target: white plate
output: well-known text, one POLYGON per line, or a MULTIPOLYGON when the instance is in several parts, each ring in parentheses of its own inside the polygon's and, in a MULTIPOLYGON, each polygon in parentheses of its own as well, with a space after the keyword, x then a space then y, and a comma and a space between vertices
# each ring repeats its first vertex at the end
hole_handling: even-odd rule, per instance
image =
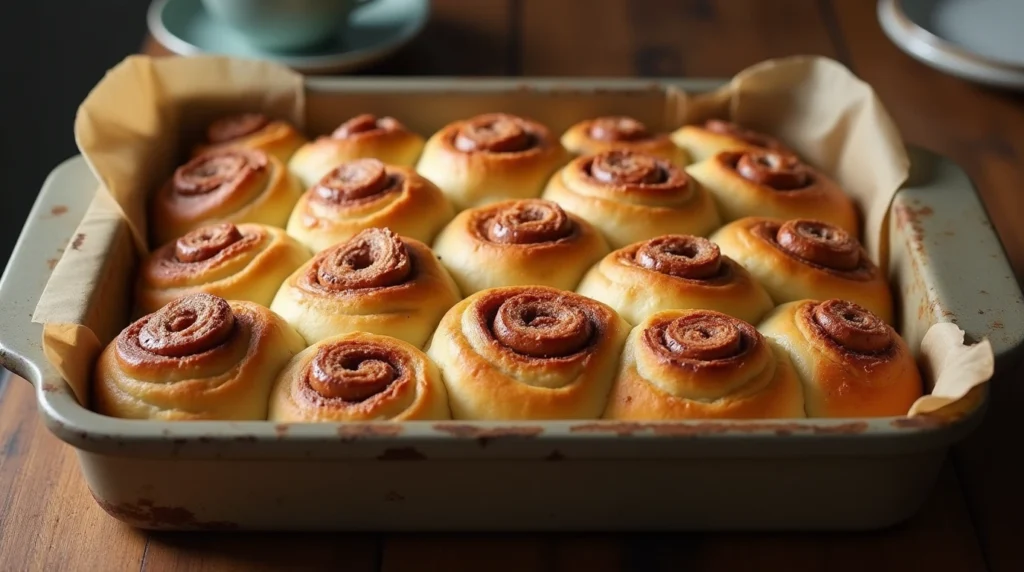
POLYGON ((1024 36, 1020 32, 1024 19, 1024 0, 881 0, 878 5, 878 16, 882 29, 897 46, 916 59, 936 69, 970 81, 1001 88, 1024 90, 1024 36))
POLYGON ((426 24, 430 11, 429 0, 378 0, 354 12, 347 26, 339 29, 339 34, 334 40, 314 50, 286 54, 261 49, 247 43, 239 34, 212 18, 202 5, 201 0, 157 0, 149 7, 148 26, 155 39, 172 52, 180 55, 217 54, 243 58, 275 61, 304 73, 347 72, 374 63, 392 54, 416 36, 426 24))

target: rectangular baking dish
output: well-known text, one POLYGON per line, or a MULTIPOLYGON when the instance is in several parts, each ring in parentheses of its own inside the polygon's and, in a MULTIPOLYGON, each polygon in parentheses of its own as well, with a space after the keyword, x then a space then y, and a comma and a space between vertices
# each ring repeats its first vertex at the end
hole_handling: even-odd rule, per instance
MULTIPOLYGON (((166 422, 118 420, 98 415, 78 405, 69 386, 46 360, 40 342, 42 326, 29 320, 60 251, 75 247, 77 226, 92 202, 97 183, 82 157, 73 157, 55 169, 44 184, 0 283, 0 357, 4 366, 34 383, 41 416, 50 430, 77 451, 83 475, 97 502, 112 516, 136 527, 158 529, 495 530, 582 530, 873 529, 910 517, 929 495, 949 446, 969 433, 984 415, 986 392, 961 414, 948 417, 814 420, 628 423, 608 422, 434 422, 282 425, 265 422, 166 422)), ((996 356, 995 384, 1017 362, 1024 337, 1024 301, 1003 250, 969 178, 956 165, 923 149, 911 148, 912 175, 891 206, 888 240, 902 332, 917 340, 930 324, 955 321, 972 341, 989 338, 996 356)), ((555 129, 596 113, 614 112, 614 104, 672 86, 699 93, 723 85, 718 79, 676 81, 533 79, 307 79, 308 132, 325 132, 370 102, 380 114, 396 101, 414 101, 428 122, 406 124, 425 133, 456 117, 438 116, 445 109, 466 116, 499 106, 513 113, 520 98, 545 98, 555 129), (564 93, 595 93, 595 105, 576 108, 559 103, 564 93)), ((88 240, 101 240, 108 251, 131 240, 124 222, 118 230, 88 240)), ((657 123, 662 110, 652 108, 646 120, 657 123)))

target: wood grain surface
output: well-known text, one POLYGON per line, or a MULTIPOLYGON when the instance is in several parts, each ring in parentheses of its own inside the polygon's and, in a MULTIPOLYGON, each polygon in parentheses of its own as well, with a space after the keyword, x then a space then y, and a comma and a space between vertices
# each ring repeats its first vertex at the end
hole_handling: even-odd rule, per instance
MULTIPOLYGON (((348 534, 149 534, 127 528, 105 514, 95 504, 79 474, 73 451, 54 438, 38 420, 31 386, 16 378, 0 391, 0 570, 341 570, 550 571, 573 570, 748 570, 825 571, 902 570, 1010 572, 1024 569, 1022 534, 1024 463, 1018 462, 1010 439, 1019 429, 1016 413, 1024 404, 1024 368, 993 385, 993 403, 981 428, 954 450, 926 507, 910 521, 889 530, 854 534, 429 534, 364 535, 348 534)), ((896 49, 883 35, 875 18, 875 3, 865 0, 645 0, 637 2, 622 0, 506 0, 473 2, 435 0, 431 21, 421 36, 390 60, 359 74, 626 76, 728 76, 763 59, 800 53, 819 54, 839 59, 876 89, 908 141, 949 156, 964 166, 976 183, 1020 281, 1024 276, 1024 117, 1024 98, 965 83, 922 66, 896 49)), ((150 39, 146 42, 147 53, 166 53, 150 39)))

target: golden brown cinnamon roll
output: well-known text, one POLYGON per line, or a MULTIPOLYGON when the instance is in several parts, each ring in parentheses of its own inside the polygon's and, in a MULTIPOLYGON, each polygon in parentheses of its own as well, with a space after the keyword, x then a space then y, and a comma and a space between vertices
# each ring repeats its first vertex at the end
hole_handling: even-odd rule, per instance
POLYGON ((823 173, 800 161, 796 156, 762 149, 734 152, 722 152, 702 162, 689 167, 688 172, 712 194, 724 222, 729 222, 748 216, 761 216, 786 219, 805 218, 820 220, 840 227, 855 237, 859 237, 858 215, 854 202, 834 181, 823 173))
POLYGON ((277 158, 283 165, 287 165, 294 152, 301 146, 307 142, 305 137, 292 125, 286 121, 273 119, 261 113, 241 113, 223 117, 211 123, 207 128, 205 141, 193 149, 193 157, 204 154, 209 151, 237 147, 260 150, 277 158))
POLYGON ((280 160, 259 150, 228 148, 202 154, 179 167, 171 178, 156 194, 150 207, 151 233, 155 244, 163 244, 182 236, 198 227, 217 222, 258 223, 283 228, 294 205, 302 192, 296 179, 288 173, 280 160))
POLYGON ((596 155, 577 158, 556 173, 549 182, 542 198, 557 202, 566 210, 583 218, 599 229, 613 248, 621 248, 629 244, 666 234, 689 234, 704 236, 720 226, 720 217, 708 192, 682 169, 666 160, 628 150, 616 149, 596 155))
POLYGON ((446 389, 437 368, 419 348, 395 338, 359 332, 353 332, 322 340, 303 351, 290 361, 277 378, 270 399, 269 420, 283 422, 327 422, 437 420, 450 418, 446 389))
POLYGON ((742 264, 765 288, 777 304, 805 299, 824 299, 835 297, 855 301, 881 317, 886 323, 892 323, 892 297, 886 278, 856 239, 840 228, 823 222, 803 219, 784 220, 760 217, 749 217, 727 224, 710 237, 718 244, 722 252, 742 264))
POLYGON ((769 295, 745 268, 729 257, 721 255, 719 247, 708 239, 689 235, 664 235, 647 241, 639 242, 613 252, 606 256, 585 275, 577 290, 581 294, 608 304, 630 323, 636 325, 655 312, 673 309, 706 309, 718 311, 755 324, 774 306, 769 295))
POLYGON ((248 300, 268 307, 282 282, 301 265, 311 258, 309 250, 279 228, 256 224, 220 223, 201 227, 157 249, 142 263, 137 284, 137 304, 141 313, 154 312, 176 298, 195 292, 203 292, 231 300, 248 300))
POLYGON ((407 167, 389 166, 376 159, 357 159, 340 165, 326 175, 300 198, 290 216, 287 231, 316 252, 348 239, 364 229, 374 227, 387 227, 397 234, 428 243, 432 242, 435 236, 454 216, 454 209, 441 191, 432 183, 407 167))
POLYGON ((413 167, 424 146, 424 137, 410 131, 401 122, 391 117, 380 117, 370 114, 362 114, 345 121, 329 135, 320 137, 299 148, 288 163, 288 167, 301 181, 304 187, 311 187, 338 165, 363 158, 374 158, 385 164, 404 167, 413 167))
POLYGON ((802 300, 781 305, 766 318, 759 328, 762 334, 789 352, 803 385, 808 417, 870 417, 906 415, 915 401, 923 394, 923 383, 916 363, 905 341, 877 316, 861 306, 847 300, 832 299, 824 301, 802 300))
POLYGON ((627 149, 656 157, 673 163, 684 168, 689 162, 689 157, 686 151, 676 146, 667 134, 651 132, 642 122, 627 116, 604 116, 579 122, 570 127, 562 136, 561 143, 566 150, 575 155, 592 155, 618 148, 627 149))
POLYGON ((522 285, 544 285, 569 290, 573 290, 586 270, 608 252, 609 248, 603 237, 589 223, 574 215, 566 213, 557 203, 539 199, 523 199, 502 202, 461 212, 439 235, 434 245, 434 250, 465 295, 492 287, 522 285))
POLYGON ((269 307, 286 319, 311 344, 332 336, 357 331, 392 336, 421 348, 445 312, 461 299, 457 286, 426 245, 416 240, 399 236, 388 229, 371 228, 361 232, 349 240, 322 251, 293 273, 282 285, 269 307))
POLYGON ((440 187, 459 210, 509 199, 533 198, 539 195, 546 180, 567 158, 566 152, 545 126, 528 119, 508 114, 492 113, 449 124, 433 135, 426 143, 417 165, 417 171, 440 187))
POLYGON ((653 314, 632 330, 625 345, 618 373, 610 395, 604 417, 621 420, 746 419, 792 418, 804 417, 802 388, 787 354, 760 334, 751 324, 724 314, 707 310, 670 310, 653 314))
POLYGON ((763 133, 746 128, 736 123, 717 119, 711 119, 700 125, 684 125, 671 134, 673 142, 688 153, 693 162, 702 162, 724 151, 770 150, 792 155, 795 154, 779 139, 763 133))
POLYGON ((453 417, 459 419, 510 420, 539 419, 582 419, 599 417, 604 407, 620 350, 630 327, 612 309, 598 302, 576 294, 547 287, 533 286, 489 289, 470 296, 451 309, 442 320, 426 352, 439 367, 447 389, 453 417))
POLYGON ((269 394, 276 375, 290 359, 305 347, 303 340, 288 324, 265 307, 246 301, 229 301, 203 292, 180 297, 154 313, 145 316, 128 326, 103 350, 96 365, 93 388, 95 410, 101 414, 120 418, 175 420, 266 420, 269 394))

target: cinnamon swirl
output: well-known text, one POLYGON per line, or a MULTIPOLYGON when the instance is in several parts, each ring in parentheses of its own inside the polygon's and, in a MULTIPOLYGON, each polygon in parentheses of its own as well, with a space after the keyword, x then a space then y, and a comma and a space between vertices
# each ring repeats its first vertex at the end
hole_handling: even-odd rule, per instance
POLYGON ((575 155, 592 155, 618 148, 627 149, 653 156, 673 163, 680 167, 684 167, 690 162, 686 151, 676 146, 666 133, 652 133, 645 124, 631 117, 625 116, 604 116, 579 122, 573 125, 562 135, 561 142, 565 149, 575 155))
POLYGON ((557 203, 539 199, 523 199, 502 202, 461 212, 439 235, 433 249, 465 295, 492 287, 522 285, 544 285, 569 290, 573 290, 586 270, 608 252, 609 247, 599 232, 583 219, 565 212, 557 203))
POLYGON ((729 222, 748 216, 763 216, 782 219, 807 218, 823 221, 838 226, 855 238, 859 237, 858 216, 855 204, 834 180, 803 162, 795 156, 763 149, 723 152, 688 168, 688 172, 712 194, 724 222, 729 222))
POLYGON ((802 390, 791 361, 785 352, 761 335, 751 324, 724 314, 708 310, 671 310, 653 314, 632 330, 625 345, 618 373, 603 417, 621 420, 744 419, 792 418, 804 417, 802 390))
POLYGON ((290 359, 305 347, 303 340, 288 324, 265 307, 246 301, 229 301, 204 292, 181 297, 129 325, 103 350, 96 365, 93 389, 95 410, 101 414, 120 418, 175 420, 266 420, 270 390, 276 375, 290 359))
POLYGON ((269 420, 284 422, 403 421, 412 420, 450 419, 446 390, 438 369, 419 348, 395 338, 359 332, 354 332, 324 339, 303 351, 290 361, 277 378, 270 399, 269 420))
POLYGON ((426 245, 416 240, 399 236, 388 229, 371 228, 363 231, 347 241, 322 251, 293 273, 282 285, 269 307, 286 319, 311 344, 332 336, 358 331, 391 336, 421 348, 445 312, 461 299, 457 286, 426 245))
POLYGON ((892 297, 886 278, 858 241, 839 227, 819 221, 804 219, 783 220, 761 217, 747 217, 728 224, 717 231, 710 239, 718 244, 722 252, 744 265, 765 288, 776 304, 805 299, 824 299, 835 297, 851 300, 869 309, 888 323, 892 323, 892 297))
POLYGON ((533 198, 539 195, 547 178, 566 160, 567 154, 545 126, 526 118, 500 113, 490 113, 449 124, 433 135, 426 143, 417 165, 417 171, 440 187, 459 210, 509 199, 533 198))
POLYGON ((665 234, 690 234, 705 236, 720 225, 720 217, 708 192, 682 169, 667 161, 645 154, 623 149, 615 149, 601 154, 577 158, 556 173, 549 182, 542 197, 557 202, 566 210, 589 222, 600 230, 613 248, 621 248, 629 244, 665 234))
POLYGON ((295 151, 308 141, 293 125, 285 121, 273 119, 262 113, 240 113, 221 117, 207 127, 205 141, 193 149, 193 156, 199 156, 209 151, 237 147, 260 150, 277 158, 282 164, 286 165, 295 151))
POLYGON ((585 275, 577 291, 581 294, 608 304, 631 324, 638 324, 653 313, 673 309, 706 309, 718 311, 752 323, 757 323, 774 305, 769 295, 741 264, 721 253, 719 247, 708 239, 689 235, 664 235, 647 241, 639 242, 613 252, 606 256, 585 275))
POLYGON ((686 151, 694 163, 705 161, 723 151, 734 151, 765 150, 776 151, 790 155, 794 154, 781 140, 761 132, 746 128, 736 123, 717 119, 711 119, 700 125, 685 125, 673 132, 670 137, 676 145, 686 151))
POLYGON ((400 122, 392 117, 380 117, 370 114, 360 114, 339 125, 329 136, 322 136, 300 147, 294 154, 288 164, 288 168, 300 179, 304 187, 312 187, 338 165, 363 158, 374 158, 385 164, 404 167, 413 167, 424 146, 424 137, 410 131, 400 122))
POLYGON ((172 177, 158 191, 151 204, 149 217, 154 244, 163 244, 182 236, 198 227, 217 222, 258 223, 283 228, 294 205, 302 192, 297 180, 288 173, 279 159, 262 151, 237 148, 226 148, 201 154, 178 168, 172 177))
POLYGON ((300 198, 290 216, 287 231, 316 252, 348 239, 364 229, 374 227, 387 227, 397 234, 428 243, 432 242, 435 236, 454 216, 454 211, 449 201, 437 187, 410 168, 386 165, 377 159, 358 159, 340 164, 329 172, 300 198))
POLYGON ((576 294, 546 286, 495 288, 476 293, 456 305, 445 315, 431 341, 427 353, 439 367, 447 389, 453 417, 457 419, 514 420, 598 418, 603 411, 619 354, 629 327, 609 306, 576 294))
POLYGON ((915 361, 906 343, 894 329, 864 307, 846 300, 830 299, 825 301, 801 300, 781 305, 766 318, 759 328, 764 336, 775 341, 790 354, 803 385, 807 412, 809 417, 873 417, 906 415, 913 404, 923 394, 923 383, 915 361))
POLYGON ((288 276, 312 256, 307 248, 278 228, 255 224, 218 223, 201 227, 155 250, 141 265, 137 285, 137 305, 141 313, 153 313, 176 298, 195 292, 203 292, 231 300, 247 300, 268 307, 280 286, 288 276))

